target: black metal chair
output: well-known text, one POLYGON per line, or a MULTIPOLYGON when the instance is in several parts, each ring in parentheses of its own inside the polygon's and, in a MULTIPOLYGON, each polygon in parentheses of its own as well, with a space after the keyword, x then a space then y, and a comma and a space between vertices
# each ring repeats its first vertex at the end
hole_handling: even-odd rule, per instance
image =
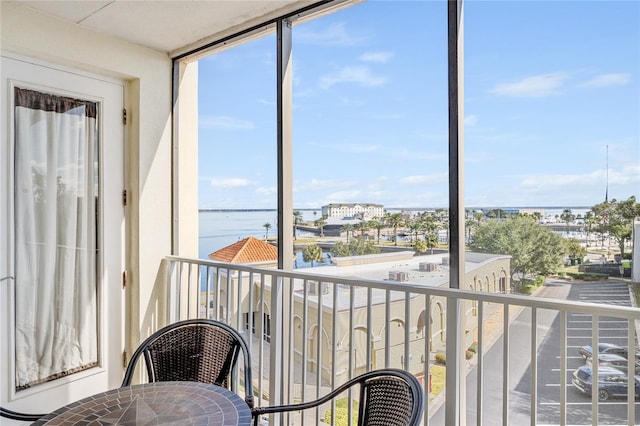
POLYGON ((27 422, 28 421, 32 422, 36 421, 46 414, 31 414, 21 413, 0 407, 0 417, 8 418, 14 420, 23 421, 27 422))
POLYGON ((149 381, 194 381, 219 385, 237 392, 235 383, 230 377, 236 368, 240 351, 244 362, 245 402, 253 409, 254 401, 249 350, 243 338, 236 330, 221 322, 208 319, 191 319, 177 322, 164 327, 145 339, 132 356, 124 376, 122 386, 127 386, 131 384, 138 359, 144 356, 149 381))
POLYGON ((255 407, 252 411, 255 426, 259 425, 260 415, 304 410, 316 407, 329 401, 353 386, 360 385, 358 415, 358 426, 418 426, 423 413, 424 401, 423 389, 415 376, 406 371, 398 369, 381 369, 365 373, 350 380, 324 396, 314 401, 290 405, 263 407, 255 407))

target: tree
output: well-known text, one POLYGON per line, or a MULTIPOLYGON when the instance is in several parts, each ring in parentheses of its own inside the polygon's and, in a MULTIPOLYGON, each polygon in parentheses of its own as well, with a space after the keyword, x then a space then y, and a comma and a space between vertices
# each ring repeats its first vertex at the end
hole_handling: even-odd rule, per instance
POLYGON ((568 225, 575 220, 575 215, 573 214, 571 209, 564 209, 561 215, 560 216, 561 220, 565 222, 566 225, 568 225))
POLYGON ((333 245, 333 246, 330 251, 332 257, 345 257, 350 256, 350 249, 348 243, 345 243, 340 241, 333 245))
POLYGON ((474 211, 473 214, 473 218, 477 221, 478 225, 482 222, 482 220, 484 217, 484 213, 481 211, 474 211))
POLYGON ((556 271, 562 266, 566 247, 562 237, 554 233, 529 217, 516 217, 501 222, 491 221, 482 224, 477 230, 473 241, 470 245, 470 249, 481 252, 508 255, 512 255, 510 275, 513 281, 516 275, 523 277, 532 274, 546 275, 556 271))
POLYGON ((371 228, 376 229, 377 235, 377 243, 379 246, 380 242, 380 238, 381 230, 385 227, 384 223, 378 220, 373 220, 369 222, 371 227, 371 228))
POLYGON ((294 240, 297 240, 297 229, 298 225, 302 220, 302 213, 298 210, 294 210, 293 212, 294 226, 294 240))
POLYGON ((323 217, 314 221, 314 225, 320 229, 320 236, 323 237, 324 237, 324 227, 326 224, 326 219, 323 217))
POLYGON ((595 232, 599 233, 601 237, 601 246, 604 246, 604 241, 608 231, 609 217, 611 213, 612 206, 610 202, 606 201, 595 205, 590 208, 594 215, 594 220, 595 224, 596 224, 594 228, 595 232))
POLYGON ((393 227, 394 231, 394 246, 397 246, 398 229, 403 223, 402 213, 396 213, 394 214, 388 214, 386 217, 386 221, 389 226, 393 227))
POLYGON ((422 253, 426 252, 429 247, 426 241, 417 238, 413 245, 414 251, 417 253, 422 253))
POLYGON ((572 259, 579 259, 579 263, 587 253, 586 248, 581 245, 579 240, 573 238, 569 238, 565 240, 566 251, 565 253, 572 259))
POLYGON ((590 234, 592 233, 593 228, 596 223, 595 214, 591 211, 590 211, 585 214, 584 218, 586 243, 586 246, 589 247, 590 238, 590 234))
POLYGON ((478 226, 477 222, 473 219, 468 219, 465 221, 466 241, 470 241, 473 234, 474 229, 478 226))
POLYGON ((439 238, 438 239, 437 228, 435 231, 427 232, 425 235, 425 242, 430 250, 432 255, 433 253, 433 249, 437 246, 439 238))
POLYGON ((604 245, 605 234, 613 237, 618 243, 621 255, 624 255, 625 243, 631 238, 634 218, 640 217, 640 204, 636 202, 635 196, 631 196, 630 198, 624 201, 611 200, 592 206, 591 211, 595 217, 594 221, 598 224, 595 229, 602 237, 602 245, 604 245))
POLYGON ((413 243, 413 241, 417 241, 419 233, 424 231, 425 227, 425 225, 422 219, 423 218, 415 218, 411 220, 410 220, 408 224, 408 226, 410 233, 410 242, 413 243))
POLYGON ((635 196, 631 196, 628 200, 618 202, 615 199, 611 201, 612 206, 609 219, 608 228, 609 233, 618 243, 621 256, 624 255, 626 241, 632 239, 633 227, 633 222, 635 218, 640 217, 640 204, 636 202, 635 196))
POLYGON ((268 240, 268 235, 269 229, 273 226, 269 223, 266 223, 262 226, 265 228, 266 232, 265 236, 265 240, 268 240))
POLYGON ((363 238, 364 238, 365 232, 369 229, 368 226, 369 226, 367 222, 365 221, 361 221, 354 226, 354 229, 360 232, 360 237, 363 238))
POLYGON ((354 229, 354 225, 348 223, 344 225, 343 224, 342 229, 345 233, 346 231, 346 242, 347 244, 349 243, 349 239, 350 231, 351 233, 354 229))
POLYGON ((321 262, 323 259, 323 254, 322 250, 318 245, 314 244, 315 245, 308 245, 304 247, 303 252, 303 260, 306 262, 310 262, 312 267, 314 266, 314 262, 321 262))
POLYGON ((560 216, 561 220, 564 221, 567 226, 566 231, 568 235, 569 232, 569 227, 568 229, 569 224, 575 220, 575 216, 572 212, 571 209, 564 209, 561 215, 560 216))
POLYGON ((374 254, 380 253, 380 249, 374 245, 371 241, 366 241, 362 238, 354 238, 349 245, 350 255, 355 256, 363 255, 374 254))

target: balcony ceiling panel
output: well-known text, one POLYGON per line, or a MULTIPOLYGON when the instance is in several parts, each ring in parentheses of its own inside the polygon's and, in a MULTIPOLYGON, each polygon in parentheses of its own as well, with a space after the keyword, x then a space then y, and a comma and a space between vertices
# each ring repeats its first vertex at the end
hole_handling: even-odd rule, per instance
POLYGON ((202 41, 244 29, 284 14, 297 10, 315 2, 307 0, 160 0, 135 1, 129 0, 51 1, 13 0, 11 2, 64 20, 97 32, 103 33, 160 51, 170 53, 197 45, 202 41))

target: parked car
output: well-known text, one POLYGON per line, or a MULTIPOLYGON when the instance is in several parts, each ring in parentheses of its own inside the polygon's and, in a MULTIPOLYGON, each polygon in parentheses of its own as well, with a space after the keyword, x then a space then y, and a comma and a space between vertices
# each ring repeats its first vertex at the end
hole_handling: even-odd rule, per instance
MULTIPOLYGON (((598 369, 598 400, 605 401, 612 397, 627 397, 628 381, 627 374, 612 367, 607 367, 603 366, 598 369)), ((572 383, 579 391, 587 395, 591 396, 593 387, 592 380, 592 367, 584 365, 574 371, 572 383)), ((640 376, 633 376, 635 384, 635 399, 640 398, 640 376)))
MULTIPOLYGON (((628 370, 628 359, 624 356, 612 353, 600 353, 598 357, 598 367, 612 367, 626 373, 628 370)), ((640 362, 636 361, 634 369, 635 369, 635 374, 640 374, 640 362)), ((592 356, 586 358, 585 365, 590 366, 592 365, 592 356)))
MULTIPOLYGON (((603 354, 605 353, 610 354, 616 354, 627 358, 628 354, 628 349, 624 347, 615 344, 607 343, 598 343, 598 353, 603 354)), ((588 357, 592 357, 593 350, 591 346, 587 345, 578 348, 578 352, 585 358, 585 361, 588 357)), ((636 349, 635 357, 636 361, 640 361, 640 352, 636 349)))

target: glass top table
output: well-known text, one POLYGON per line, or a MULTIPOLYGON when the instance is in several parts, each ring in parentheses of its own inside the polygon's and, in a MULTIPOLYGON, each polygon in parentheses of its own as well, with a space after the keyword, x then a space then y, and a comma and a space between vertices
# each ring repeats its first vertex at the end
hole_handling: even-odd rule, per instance
POLYGON ((225 388, 215 385, 196 382, 155 382, 118 388, 94 395, 72 403, 58 409, 36 421, 32 425, 73 425, 80 424, 88 426, 117 425, 131 426, 136 425, 200 425, 204 426, 215 425, 224 426, 251 425, 251 410, 244 400, 238 395, 225 388))

